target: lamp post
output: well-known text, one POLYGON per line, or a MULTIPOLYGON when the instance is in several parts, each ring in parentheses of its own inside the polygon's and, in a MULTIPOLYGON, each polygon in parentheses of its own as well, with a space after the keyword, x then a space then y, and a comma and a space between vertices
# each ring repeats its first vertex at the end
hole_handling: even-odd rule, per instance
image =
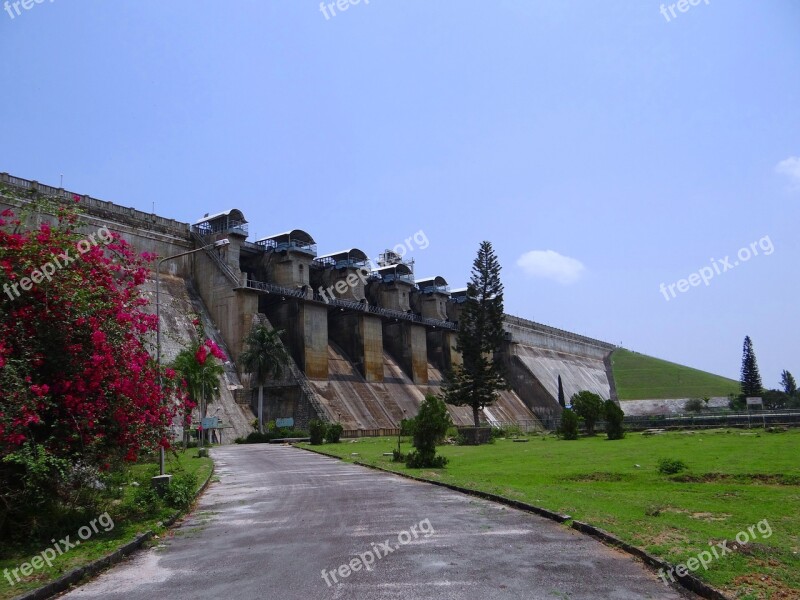
MULTIPOLYGON (((206 249, 222 247, 231 244, 227 238, 216 241, 193 250, 160 259, 157 263, 156 270, 156 315, 157 321, 156 330, 157 362, 159 382, 159 389, 161 389, 161 347, 160 324, 160 272, 161 266, 164 262, 192 254, 206 249)), ((160 475, 163 477, 165 469, 165 456, 163 446, 160 449, 160 475)))

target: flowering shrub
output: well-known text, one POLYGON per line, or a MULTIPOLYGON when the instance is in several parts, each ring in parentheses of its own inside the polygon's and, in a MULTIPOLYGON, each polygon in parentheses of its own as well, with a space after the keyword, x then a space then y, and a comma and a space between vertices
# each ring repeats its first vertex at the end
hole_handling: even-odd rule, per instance
MULTIPOLYGON (((27 492, 21 483, 27 464, 23 456, 43 454, 87 469, 110 470, 124 461, 134 461, 141 453, 169 446, 168 431, 176 412, 184 410, 184 397, 174 373, 165 370, 160 386, 158 368, 148 350, 147 335, 156 328, 155 317, 142 311, 147 302, 141 295, 138 287, 147 280, 149 255, 137 256, 128 244, 114 233, 103 243, 88 244, 77 230, 81 225, 74 207, 59 207, 56 222, 29 227, 9 209, 0 214, 0 285, 13 286, 34 275, 37 269, 65 253, 73 259, 19 295, 0 294, 0 498, 7 507, 23 502, 27 492)), ((54 475, 54 491, 63 491, 63 477, 54 475)), ((0 512, 0 532, 4 523, 0 512)))
MULTIPOLYGON (((181 380, 186 396, 184 419, 185 425, 191 425, 191 409, 195 406, 200 406, 203 413, 207 410, 207 405, 214 400, 219 382, 219 377, 223 375, 224 369, 221 363, 228 360, 225 354, 214 341, 205 337, 204 330, 198 318, 192 321, 196 331, 197 339, 186 348, 180 351, 170 366, 181 380)), ((200 414, 201 419, 206 414, 200 414)))

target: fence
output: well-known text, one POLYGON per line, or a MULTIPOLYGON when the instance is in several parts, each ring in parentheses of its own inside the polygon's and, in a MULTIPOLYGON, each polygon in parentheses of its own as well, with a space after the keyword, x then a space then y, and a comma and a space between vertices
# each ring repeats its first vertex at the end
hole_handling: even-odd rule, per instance
MULTIPOLYGON (((627 430, 633 431, 649 429, 700 429, 730 427, 745 428, 776 426, 800 426, 800 410, 790 409, 743 412, 706 413, 670 415, 636 416, 624 416, 624 425, 627 430)), ((549 430, 556 430, 560 423, 560 417, 542 418, 543 426, 549 430)), ((605 432, 605 425, 604 421, 598 421, 595 428, 599 432, 605 432)))

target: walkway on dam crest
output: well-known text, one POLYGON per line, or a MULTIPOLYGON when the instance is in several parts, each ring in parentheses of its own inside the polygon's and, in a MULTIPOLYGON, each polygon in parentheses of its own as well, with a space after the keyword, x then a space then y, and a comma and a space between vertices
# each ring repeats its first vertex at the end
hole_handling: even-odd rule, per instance
POLYGON ((269 445, 224 446, 213 450, 219 481, 211 485, 192 514, 157 547, 141 552, 65 597, 75 600, 92 598, 136 600, 217 598, 306 600, 311 599, 548 599, 676 599, 688 597, 666 586, 653 574, 628 556, 546 519, 437 487, 345 463, 294 448, 269 445), (342 576, 360 555, 369 563, 368 552, 374 564, 342 576), (329 572, 337 572, 336 583, 329 572))

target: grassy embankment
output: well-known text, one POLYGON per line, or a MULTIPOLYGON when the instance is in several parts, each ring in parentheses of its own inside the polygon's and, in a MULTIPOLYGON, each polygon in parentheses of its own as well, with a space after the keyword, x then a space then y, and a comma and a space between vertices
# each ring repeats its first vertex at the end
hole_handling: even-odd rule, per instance
POLYGON ((640 399, 658 399, 724 397, 732 393, 738 395, 740 391, 739 382, 724 377, 619 348, 612 353, 612 368, 618 396, 621 401, 640 399))

